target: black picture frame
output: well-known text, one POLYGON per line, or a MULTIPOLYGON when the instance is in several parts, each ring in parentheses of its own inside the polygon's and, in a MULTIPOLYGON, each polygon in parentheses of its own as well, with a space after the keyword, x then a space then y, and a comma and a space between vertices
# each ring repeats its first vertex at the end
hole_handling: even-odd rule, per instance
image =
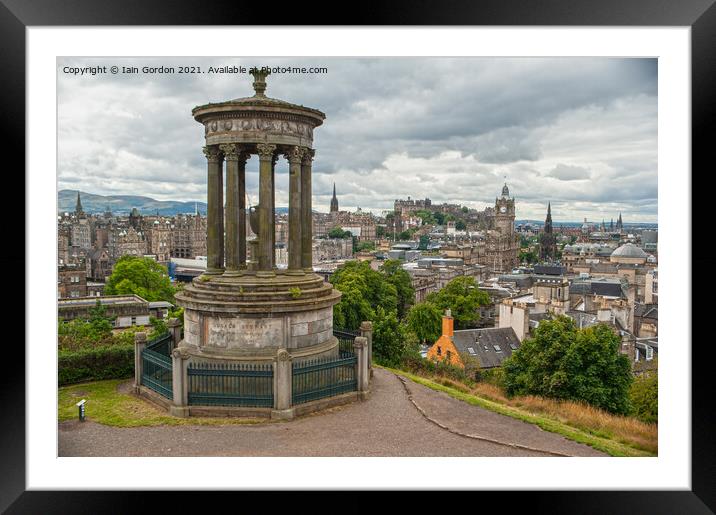
MULTIPOLYGON (((378 25, 619 26, 691 26, 692 106, 692 207, 705 209, 711 199, 708 188, 693 188, 696 179, 706 175, 715 134, 716 104, 716 0, 515 0, 395 1, 383 4, 369 1, 341 16, 333 3, 314 2, 272 7, 271 11, 280 9, 281 15, 267 17, 267 6, 259 2, 128 0, 113 2, 94 0, 0 0, 0 113, 3 130, 1 142, 5 164, 11 156, 17 160, 13 170, 25 169, 25 116, 26 26, 188 25, 270 25, 288 22, 299 25, 342 25, 346 23, 378 25), (334 13, 321 20, 320 13, 334 13)), ((693 334, 684 334, 684 344, 692 344, 692 491, 621 491, 479 492, 480 505, 495 497, 503 506, 508 498, 511 507, 522 505, 532 513, 713 513, 716 508, 716 448, 712 389, 713 345, 708 338, 697 338, 700 327, 694 326, 693 334)), ((127 513, 141 511, 151 493, 131 492, 25 491, 25 355, 17 337, 3 343, 4 364, 0 376, 0 408, 3 414, 0 429, 0 510, 9 513, 127 513)), ((17 270, 25 267, 24 242, 26 237, 24 225, 3 228, 15 242, 13 253, 5 252, 2 257, 6 295, 12 295, 15 314, 24 285, 17 270)), ((161 497, 163 511, 189 506, 190 501, 213 504, 231 494, 175 492, 161 497)), ((708 213, 692 211, 692 242, 707 228, 708 213)), ((690 254, 693 270, 709 270, 711 253, 691 254, 691 249, 683 249, 690 254)), ((16 198, 21 202, 27 192, 22 174, 9 174, 9 164, 3 180, 14 178, 16 198)), ((698 303, 692 292, 693 320, 704 320, 707 303, 698 303)), ((351 501, 353 509, 370 509, 369 505, 351 501)), ((416 494, 411 501, 423 504, 422 497, 416 494)), ((279 493, 271 502, 281 504, 279 493)))

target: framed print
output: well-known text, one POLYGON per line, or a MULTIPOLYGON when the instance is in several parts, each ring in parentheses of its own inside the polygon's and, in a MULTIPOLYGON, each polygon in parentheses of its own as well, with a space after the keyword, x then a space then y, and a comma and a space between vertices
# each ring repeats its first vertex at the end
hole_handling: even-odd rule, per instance
MULTIPOLYGON (((73 3, 71 8, 6 1, 0 8, 6 79, 2 84, 6 155, 19 156, 25 198, 25 255, 14 245, 7 263, 12 281, 26 268, 25 348, 9 344, 2 393, 4 416, 1 507, 10 513, 61 512, 69 504, 94 512, 136 504, 141 494, 102 490, 167 490, 183 503, 185 490, 480 490, 492 496, 512 495, 530 506, 571 514, 588 504, 592 512, 711 513, 716 505, 713 488, 713 410, 708 373, 710 345, 697 337, 706 304, 693 296, 691 275, 708 269, 708 251, 691 254, 692 243, 708 240, 692 207, 706 207, 705 188, 691 188, 712 137, 716 9, 709 0, 655 7, 638 2, 529 5, 523 2, 462 3, 453 9, 384 5, 372 21, 359 9, 351 27, 324 19, 321 26, 293 7, 295 26, 243 24, 265 12, 265 5, 138 5, 73 3), (512 399, 543 394, 529 377, 549 342, 549 329, 615 349, 606 388, 566 387, 578 372, 555 376, 539 411, 512 399), (646 381, 661 349, 661 385, 644 386, 661 413, 628 389, 635 376, 646 381), (600 426, 548 414, 574 400, 573 410, 599 408, 600 426), (153 284, 135 285, 140 263, 158 274, 153 284), (409 326, 411 306, 422 304, 427 322, 409 326), (479 307, 481 326, 460 309, 473 300, 479 307), (453 376, 430 376, 422 367, 446 367, 453 376), (355 276, 341 279, 346 261, 355 264, 355 276), (460 302, 444 299, 462 281, 460 302), (97 364, 110 361, 113 375, 102 375, 97 364)), ((596 359, 585 352, 574 363, 596 359)))

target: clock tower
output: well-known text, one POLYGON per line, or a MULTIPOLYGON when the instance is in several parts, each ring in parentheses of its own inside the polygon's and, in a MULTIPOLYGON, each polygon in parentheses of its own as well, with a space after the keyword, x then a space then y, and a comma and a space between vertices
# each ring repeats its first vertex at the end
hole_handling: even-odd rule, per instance
POLYGON ((496 198, 495 209, 495 229, 500 231, 504 235, 512 235, 514 232, 515 208, 515 202, 514 198, 510 198, 509 191, 506 182, 502 189, 501 197, 496 198))

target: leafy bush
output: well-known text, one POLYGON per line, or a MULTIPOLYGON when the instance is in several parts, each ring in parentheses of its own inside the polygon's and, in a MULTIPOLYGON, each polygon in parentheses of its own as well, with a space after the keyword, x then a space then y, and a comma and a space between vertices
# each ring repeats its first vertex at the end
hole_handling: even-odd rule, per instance
POLYGON ((619 352, 620 338, 612 329, 603 324, 583 329, 578 328, 573 320, 565 316, 560 316, 555 319, 543 321, 537 328, 533 338, 526 339, 518 349, 503 364, 506 391, 509 396, 522 395, 534 395, 567 400, 582 401, 612 413, 626 415, 629 411, 629 390, 633 378, 629 359, 619 352))
POLYGON ((58 360, 58 381, 59 385, 88 381, 125 378, 133 377, 134 371, 134 344, 122 345, 102 346, 74 351, 60 350, 58 360))
POLYGON ((658 423, 658 373, 655 371, 636 377, 632 385, 630 391, 631 414, 643 422, 654 423, 658 423))
POLYGON ((443 361, 436 362, 421 357, 407 356, 401 362, 400 367, 406 371, 420 375, 435 376, 449 379, 455 381, 461 382, 470 385, 474 383, 470 377, 469 377, 462 368, 455 366, 443 361))

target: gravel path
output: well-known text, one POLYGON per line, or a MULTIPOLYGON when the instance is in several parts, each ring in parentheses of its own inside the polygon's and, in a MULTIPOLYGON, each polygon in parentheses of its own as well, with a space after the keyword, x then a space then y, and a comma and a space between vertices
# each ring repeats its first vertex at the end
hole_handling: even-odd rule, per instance
POLYGON ((59 456, 445 456, 606 456, 600 452, 529 424, 454 399, 445 394, 401 378, 385 370, 375 368, 370 399, 287 422, 276 422, 253 425, 199 426, 168 426, 125 428, 110 427, 91 422, 68 421, 59 424, 59 456))

